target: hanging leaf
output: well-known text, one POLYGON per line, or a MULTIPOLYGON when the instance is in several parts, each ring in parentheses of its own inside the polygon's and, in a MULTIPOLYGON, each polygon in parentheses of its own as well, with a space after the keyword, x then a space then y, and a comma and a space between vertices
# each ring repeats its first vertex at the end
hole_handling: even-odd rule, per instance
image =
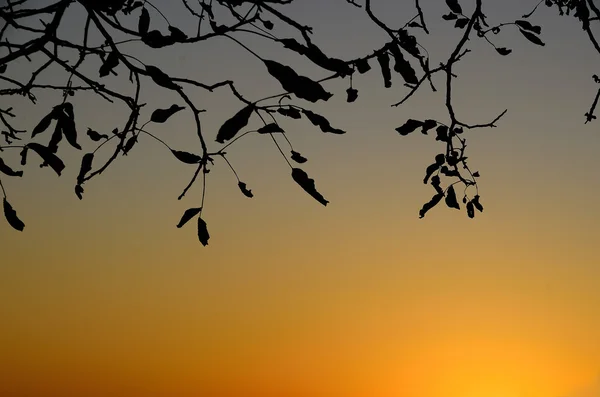
POLYGON ((198 155, 183 151, 171 150, 171 151, 176 158, 182 162, 183 162, 187 164, 197 164, 201 162, 202 158, 198 155))
POLYGON ((80 201, 81 199, 82 201, 83 197, 84 190, 82 186, 78 184, 78 185, 75 186, 75 193, 77 197, 78 197, 80 201))
POLYGON ((534 34, 530 32, 525 30, 519 29, 523 36, 531 42, 537 45, 541 46, 545 46, 545 44, 539 37, 534 34))
POLYGON ((469 19, 467 18, 459 18, 461 19, 457 19, 455 23, 455 27, 462 29, 466 27, 469 21, 469 19))
POLYGON ((402 126, 395 129, 399 134, 405 136, 413 132, 418 128, 423 126, 425 124, 421 121, 416 120, 412 119, 408 119, 402 126))
POLYGON ((81 151, 81 147, 77 141, 77 135, 75 123, 74 119, 67 117, 60 118, 58 122, 62 124, 62 130, 65 137, 71 146, 81 151))
POLYGON ((137 141, 137 136, 135 135, 128 139, 123 149, 123 153, 124 155, 128 155, 128 154, 133 147, 137 141))
POLYGON ((30 143, 26 146, 30 149, 34 151, 43 159, 45 164, 47 164, 60 176, 62 171, 64 170, 65 166, 61 159, 58 157, 51 151, 46 147, 37 143, 30 143))
POLYGON ((291 159, 296 162, 300 164, 307 162, 307 159, 297 152, 292 150, 291 153, 291 159))
POLYGON ((258 129, 257 132, 261 134, 276 133, 284 133, 284 131, 280 126, 275 123, 270 123, 258 129))
POLYGON ((119 63, 119 57, 118 52, 114 51, 111 51, 101 66, 99 70, 99 73, 100 77, 104 77, 108 75, 119 63))
POLYGON ((436 128, 436 132, 437 136, 436 137, 436 141, 448 142, 448 130, 449 130, 447 126, 441 125, 436 128))
POLYGON ((267 20, 261 20, 261 21, 266 29, 271 30, 274 28, 274 24, 271 21, 267 20))
POLYGON ((0 158, 0 171, 8 176, 15 177, 22 177, 23 175, 23 171, 15 171, 6 164, 4 162, 2 158, 0 158))
POLYGON ((469 218, 474 218, 475 214, 474 207, 474 205, 472 201, 469 201, 466 206, 467 212, 469 218))
POLYGON ((158 109, 154 110, 151 116, 150 121, 157 123, 163 123, 168 120, 171 116, 180 111, 186 108, 181 106, 174 104, 167 109, 158 109))
POLYGON ((146 65, 146 71, 151 78, 156 84, 165 88, 176 90, 180 87, 172 81, 171 77, 170 77, 157 67, 149 65, 146 65))
POLYGON ((422 218, 426 215, 426 213, 438 204, 444 196, 443 193, 437 193, 437 194, 433 196, 431 200, 423 205, 422 209, 419 212, 419 217, 422 218))
POLYGON ((483 212, 483 207, 479 201, 480 197, 479 195, 475 195, 473 199, 471 201, 476 209, 480 211, 481 212, 483 212))
POLYGON ((325 206, 329 203, 316 189, 315 185, 315 181, 308 176, 304 171, 298 168, 292 168, 292 177, 303 189, 320 203, 325 206))
POLYGON ((337 134, 344 134, 347 132, 342 130, 332 127, 329 122, 325 117, 306 109, 301 110, 311 122, 314 125, 320 127, 321 131, 327 133, 327 132, 337 134))
POLYGON ((281 114, 287 117, 289 117, 293 119, 299 119, 301 118, 301 114, 299 110, 295 108, 290 106, 289 108, 281 107, 279 107, 277 111, 281 114))
POLYGON ((20 154, 21 160, 21 165, 24 166, 26 165, 28 151, 28 147, 26 146, 21 150, 20 154))
POLYGON ((388 47, 393 56, 395 61, 394 70, 402 76, 406 83, 411 84, 418 84, 418 79, 416 73, 409 62, 405 59, 396 43, 392 41, 388 47))
POLYGON ((460 207, 456 197, 456 194, 453 185, 449 185, 451 186, 447 189, 445 200, 445 202, 449 208, 461 209, 460 208, 460 207))
POLYGON ((7 68, 7 64, 2 64, 4 65, 0 65, 0 74, 2 74, 6 72, 7 68))
POLYGON ((283 39, 279 40, 287 48, 299 54, 307 57, 314 63, 324 69, 335 72, 343 77, 352 73, 352 70, 347 63, 339 59, 331 58, 326 55, 315 45, 309 42, 306 47, 295 40, 290 38, 283 39))
POLYGON ((347 102, 350 103, 355 102, 358 97, 358 90, 357 90, 353 88, 349 88, 346 90, 347 94, 347 102))
POLYGON ((377 53, 377 60, 380 66, 384 83, 385 88, 389 88, 392 86, 391 77, 391 72, 389 64, 389 57, 386 51, 383 50, 377 53))
POLYGON ((299 98, 304 99, 313 103, 319 100, 323 100, 326 101, 334 95, 324 90, 320 83, 314 81, 306 77, 298 75, 293 69, 289 67, 270 60, 263 60, 269 73, 278 80, 284 90, 288 91, 294 94, 299 98))
POLYGON ((398 32, 398 37, 400 46, 407 52, 413 56, 417 58, 422 58, 418 45, 416 38, 408 33, 408 31, 404 29, 400 29, 398 32))
POLYGON ((237 112, 234 116, 226 121, 220 128, 217 134, 216 141, 222 143, 231 139, 243 128, 248 124, 249 119, 253 112, 255 108, 253 104, 249 104, 241 110, 237 112))
POLYGON ((52 120, 56 119, 57 113, 57 112, 53 110, 50 113, 43 117, 33 130, 31 136, 32 138, 41 133, 45 131, 50 125, 52 120))
POLYGON ((359 59, 354 62, 354 63, 357 69, 360 74, 363 74, 369 71, 371 68, 369 64, 367 59, 359 59))
POLYGON ((452 12, 456 14, 462 14, 462 9, 460 5, 457 0, 446 0, 446 3, 452 12))
POLYGON ((103 139, 108 139, 108 135, 104 134, 101 134, 95 131, 88 127, 87 134, 90 138, 92 140, 95 142, 97 142, 103 139))
POLYGON ((203 246, 207 246, 208 245, 208 241, 210 238, 209 232, 208 232, 206 223, 202 218, 198 217, 198 237, 203 246))
POLYGON ((475 172, 471 175, 475 178, 476 178, 480 177, 480 173, 477 171, 475 172))
POLYGON ((504 56, 509 55, 512 51, 512 50, 507 48, 501 47, 497 47, 496 50, 499 54, 504 56))
POLYGON ((443 194, 444 192, 442 188, 441 187, 441 180, 439 176, 440 175, 436 175, 431 178, 431 184, 434 188, 438 194, 443 194))
POLYGON ((515 21, 515 23, 518 27, 524 30, 530 31, 538 35, 541 34, 541 28, 542 27, 533 25, 529 22, 524 20, 519 20, 515 21))
POLYGON ((144 35, 148 33, 150 22, 150 17, 148 12, 146 8, 142 8, 140 16, 138 22, 138 32, 142 35, 144 35))
POLYGON ((239 181, 238 184, 238 186, 242 192, 246 197, 251 198, 253 197, 253 194, 250 189, 248 189, 246 184, 243 182, 239 181))
POLYGON ((142 42, 152 48, 160 48, 168 46, 177 42, 172 36, 164 36, 159 30, 153 30, 142 36, 142 42))
POLYGON ((442 18, 443 19, 447 21, 455 20, 459 17, 457 15, 453 13, 448 13, 450 14, 443 15, 442 18))
POLYGON ((431 119, 428 119, 423 122, 423 123, 421 132, 426 135, 429 130, 436 127, 437 126, 437 122, 436 121, 431 119))
POLYGON ((8 222, 12 227, 18 231, 23 231, 25 226, 23 222, 19 219, 16 212, 4 196, 3 203, 4 215, 8 222))
POLYGON ((77 178, 77 184, 82 184, 86 174, 92 169, 92 164, 94 156, 94 154, 92 153, 87 153, 83 156, 79 174, 77 178))
POLYGON ((199 208, 193 208, 187 209, 184 213, 182 217, 177 225, 177 228, 181 228, 190 220, 201 212, 202 208, 201 207, 199 208))

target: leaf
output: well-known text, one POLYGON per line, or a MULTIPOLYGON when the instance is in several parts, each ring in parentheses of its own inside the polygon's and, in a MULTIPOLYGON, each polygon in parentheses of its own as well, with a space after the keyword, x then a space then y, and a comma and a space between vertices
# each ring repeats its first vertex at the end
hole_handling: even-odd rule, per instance
POLYGON ((412 67, 410 63, 404 58, 398 46, 394 43, 390 43, 389 48, 395 61, 394 70, 400 74, 407 84, 417 84, 419 80, 418 79, 415 71, 412 67))
POLYGON ((499 54, 504 56, 509 55, 512 51, 513 50, 502 47, 497 47, 496 50, 499 54))
POLYGON ((418 128, 423 126, 425 124, 421 121, 416 120, 412 119, 409 119, 401 126, 395 129, 399 134, 405 136, 413 132, 418 128))
POLYGON ((449 185, 451 186, 447 189, 445 200, 446 205, 450 208, 460 209, 460 207, 456 197, 456 194, 453 185, 449 185))
POLYGON ((253 194, 250 189, 247 189, 247 185, 243 182, 239 181, 238 184, 238 186, 242 192, 246 197, 251 198, 253 197, 253 194))
POLYGON ((476 178, 480 177, 480 173, 477 171, 475 172, 471 175, 475 178, 476 178))
POLYGON ((389 65, 389 57, 386 51, 380 51, 377 55, 377 60, 380 66, 385 88, 389 88, 392 86, 391 77, 391 71, 389 65))
POLYGON ((320 83, 314 81, 306 77, 298 75, 293 69, 289 67, 270 60, 263 60, 269 73, 278 80, 284 90, 288 91, 294 94, 299 98, 304 99, 313 103, 319 100, 323 100, 326 101, 334 95, 325 90, 320 83))
POLYGON ((279 107, 277 111, 281 114, 287 117, 289 117, 293 119, 299 119, 301 118, 301 114, 299 110, 295 108, 290 106, 289 108, 279 107))
POLYGON ((452 12, 458 14, 462 14, 462 9, 460 5, 457 0, 446 0, 446 3, 452 12))
POLYGON ((81 200, 83 199, 83 196, 84 190, 82 186, 78 184, 78 185, 75 186, 75 193, 77 197, 81 200))
POLYGON ((30 143, 26 146, 30 149, 34 150, 44 161, 47 164, 60 176, 62 171, 64 170, 65 166, 61 159, 58 157, 48 148, 44 146, 37 143, 30 143))
POLYGON ((123 149, 124 156, 125 154, 126 156, 133 147, 137 141, 137 136, 135 135, 128 139, 123 149))
POLYGON ((436 121, 431 119, 428 119, 423 122, 423 123, 421 132, 426 135, 429 130, 437 126, 437 122, 436 121))
POLYGON ((62 130, 65 137, 68 142, 76 149, 81 150, 81 146, 77 143, 77 134, 74 119, 68 117, 64 117, 57 122, 62 123, 62 130))
POLYGON ((536 34, 541 34, 541 28, 542 27, 533 25, 529 22, 524 20, 519 20, 515 21, 515 23, 520 28, 524 30, 530 31, 536 34))
POLYGON ((144 35, 148 33, 150 22, 150 17, 148 12, 146 8, 142 8, 140 16, 138 22, 138 32, 142 35, 144 35))
POLYGON ((307 162, 307 159, 304 157, 298 152, 292 150, 291 152, 292 154, 291 159, 300 164, 307 162))
POLYGON ((104 77, 108 75, 119 63, 119 57, 118 52, 114 51, 111 51, 101 66, 99 70, 99 73, 100 77, 104 77))
POLYGON ((43 132, 49 127, 52 120, 56 119, 58 113, 54 110, 50 112, 50 113, 43 117, 33 130, 32 133, 32 138, 39 134, 43 132))
POLYGON ((28 147, 26 146, 21 150, 20 154, 21 160, 21 165, 24 166, 26 165, 28 151, 28 147))
POLYGON ((437 193, 442 194, 444 193, 442 188, 441 187, 441 180, 439 176, 440 175, 436 175, 431 178, 431 185, 433 186, 437 193))
POLYGON ((316 189, 315 185, 315 181, 308 176, 302 169, 296 168, 292 168, 292 176, 295 182, 299 184, 304 190, 320 203, 325 206, 328 204, 328 200, 325 199, 316 189))
POLYGON ((185 33, 176 27, 169 25, 170 36, 174 41, 179 42, 185 42, 188 37, 185 33))
POLYGON ((161 70, 154 66, 146 65, 146 71, 151 78, 156 84, 165 88, 171 89, 175 90, 179 88, 179 86, 173 82, 171 78, 161 70))
POLYGON ((451 20, 455 20, 459 17, 457 15, 453 13, 449 13, 449 14, 444 15, 443 14, 442 19, 449 21, 451 20))
POLYGON ((343 77, 352 73, 352 70, 347 63, 339 59, 327 57, 317 46, 310 42, 305 46, 290 38, 283 39, 279 41, 287 48, 291 50, 307 57, 314 63, 324 69, 332 71, 343 77))
POLYGON ((199 208, 193 208, 187 209, 184 213, 182 217, 177 225, 177 228, 181 228, 190 220, 201 212, 202 208, 201 207, 199 208))
POLYGON ((7 69, 7 65, 5 64, 1 65, 0 66, 0 74, 1 74, 5 73, 7 69))
POLYGON ((203 246, 207 246, 208 245, 208 241, 210 238, 210 236, 207 229, 207 225, 205 221, 202 218, 198 217, 198 237, 203 246))
POLYGON ((466 206, 468 216, 470 217, 468 218, 474 218, 475 214, 474 207, 474 205, 472 201, 469 201, 466 206))
POLYGON ((476 209, 480 211, 481 212, 483 212, 483 207, 479 201, 480 197, 479 195, 475 195, 473 199, 471 201, 476 209))
POLYGON ((437 193, 437 194, 433 196, 431 200, 423 205, 422 209, 419 212, 419 217, 422 218, 426 215, 426 213, 438 204, 444 196, 443 193, 437 193))
POLYGON ((436 163, 433 163, 426 168, 426 173, 425 177, 423 181, 424 184, 427 184, 431 175, 437 171, 440 167, 440 164, 436 163))
POLYGON ((523 35, 523 36, 531 42, 537 45, 541 46, 545 46, 545 43, 537 36, 530 32, 525 30, 519 29, 519 30, 523 35))
POLYGON ((238 132, 248 124, 249 119, 253 112, 255 108, 253 104, 250 104, 245 107, 239 111, 231 118, 224 122, 224 123, 220 128, 217 134, 216 141, 222 143, 233 138, 238 132))
POLYGON ((437 136, 436 137, 436 141, 448 142, 448 128, 447 126, 441 125, 436 128, 436 132, 437 136))
POLYGON ((171 149, 171 151, 176 158, 182 162, 186 163, 187 164, 197 164, 201 162, 202 158, 198 155, 183 151, 180 151, 171 149))
POLYGON ((15 171, 6 164, 4 162, 2 158, 0 158, 0 171, 8 176, 17 177, 22 177, 23 175, 23 171, 15 171))
POLYGON ((168 46, 177 42, 173 36, 164 36, 159 30, 153 30, 142 36, 142 41, 147 45, 152 48, 160 48, 168 46))
POLYGON ((408 33, 405 29, 399 29, 398 32, 399 43, 402 48, 403 49, 413 56, 417 58, 421 58, 421 56, 416 38, 408 33))
POLYGON ((459 18, 461 19, 457 19, 455 23, 455 27, 462 29, 468 24, 469 20, 468 18, 459 18))
POLYGON ((325 117, 306 109, 301 110, 311 122, 314 126, 319 126, 322 132, 328 133, 341 134, 345 134, 346 132, 342 130, 332 127, 329 122, 325 117))
POLYGON ((261 20, 261 21, 266 29, 271 30, 274 28, 274 24, 271 21, 267 20, 261 20))
POLYGON ((90 128, 88 128, 87 134, 90 138, 92 140, 95 142, 97 142, 103 139, 108 139, 108 135, 104 134, 101 134, 96 131, 95 131, 90 128))
POLYGON ((357 90, 353 88, 349 88, 346 90, 347 94, 347 102, 350 103, 355 102, 358 97, 358 90, 357 90))
POLYGON ((3 203, 4 215, 10 225, 15 229, 19 231, 23 231, 25 226, 23 222, 19 219, 17 214, 9 202, 7 200, 4 196, 3 203))
POLYGON ((92 164, 94 156, 94 154, 92 153, 87 153, 83 156, 80 171, 77 178, 77 184, 80 185, 84 182, 85 175, 92 169, 92 164))
POLYGON ((284 133, 284 131, 280 126, 275 123, 270 123, 258 129, 257 132, 261 134, 276 133, 284 133))
POLYGON ((168 120, 171 116, 180 111, 186 108, 181 106, 174 104, 167 109, 158 109, 154 110, 151 116, 150 121, 157 123, 163 123, 168 120))
POLYGON ((360 74, 363 74, 369 71, 371 68, 369 64, 367 59, 359 59, 354 62, 354 63, 357 69, 360 74))

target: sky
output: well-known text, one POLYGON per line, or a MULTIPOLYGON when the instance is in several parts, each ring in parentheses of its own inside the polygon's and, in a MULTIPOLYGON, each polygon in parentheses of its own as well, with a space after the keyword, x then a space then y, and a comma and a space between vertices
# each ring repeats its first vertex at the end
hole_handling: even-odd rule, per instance
MULTIPOLYGON (((441 205, 419 220, 418 211, 433 193, 422 181, 426 167, 443 148, 431 137, 416 133, 403 138, 394 130, 410 118, 447 120, 442 89, 433 94, 426 86, 402 107, 390 107, 407 93, 398 76, 387 91, 375 63, 371 72, 353 79, 360 97, 353 105, 344 102, 348 80, 323 83, 334 95, 328 102, 306 106, 327 116, 333 126, 347 130, 347 135, 324 134, 305 120, 280 122, 296 149, 309 159, 302 166, 331 204, 323 208, 292 181, 288 167, 269 137, 250 134, 231 147, 228 158, 256 197, 249 199, 240 194, 235 177, 221 160, 209 174, 204 212, 211 238, 207 248, 198 243, 194 224, 175 227, 185 209, 199 206, 201 189, 198 183, 181 202, 177 200, 195 168, 178 162, 160 144, 144 137, 128 156, 120 158, 102 175, 87 184, 82 202, 72 193, 82 153, 62 145, 59 153, 68 165, 61 178, 30 161, 22 179, 2 178, 10 200, 27 226, 22 234, 0 221, 0 395, 19 397, 87 396, 156 397, 600 397, 600 256, 598 252, 600 179, 594 166, 600 144, 597 122, 583 124, 596 90, 591 76, 597 72, 598 56, 578 23, 542 6, 531 22, 541 25, 545 47, 534 46, 509 27, 493 38, 496 45, 514 50, 504 58, 482 40, 469 40, 470 53, 455 68, 454 102, 458 117, 471 123, 488 122, 505 109, 509 110, 495 128, 467 132, 469 164, 480 173, 479 188, 484 211, 473 219, 441 205)), ((170 47, 156 54, 135 43, 121 45, 129 54, 171 73, 208 82, 233 79, 242 94, 255 100, 282 91, 257 59, 231 41, 219 38, 199 45, 170 47)), ((387 38, 360 11, 341 0, 299 0, 277 8, 314 29, 315 42, 331 55, 350 60, 384 44, 387 38)), ((77 94, 73 100, 80 139, 86 152, 96 147, 83 136, 87 127, 106 133, 125 122, 124 110, 89 94, 77 94)), ((416 33, 436 65, 448 58, 461 33, 440 17, 449 11, 442 0, 421 1, 431 34, 416 33)), ((211 149, 220 148, 213 140, 220 125, 242 107, 225 88, 211 94, 189 88, 189 95, 204 112, 200 115, 211 149)), ((191 115, 187 108, 162 125, 147 125, 149 130, 178 150, 199 151, 191 115)), ((61 98, 60 93, 40 92, 35 107, 20 97, 0 97, 0 108, 15 107, 15 123, 29 131, 61 98)), ((325 76, 302 59, 262 40, 238 34, 237 38, 263 56, 292 66, 315 79, 325 76)), ((532 9, 536 2, 525 0, 483 1, 489 24, 515 20, 532 9)), ((415 14, 412 2, 373 1, 373 11, 387 23, 401 26, 415 14)), ((182 103, 177 97, 146 82, 142 94, 148 110, 182 103)), ((81 7, 72 4, 58 36, 71 38, 81 34, 81 7)), ((154 0, 170 20, 191 34, 195 25, 167 0, 154 0)), ((109 76, 106 83, 128 88, 124 68, 119 76, 109 76)), ((26 79, 30 66, 23 61, 9 74, 26 79)), ((44 78, 64 82, 65 75, 51 67, 44 78)), ((466 14, 473 11, 474 1, 460 1, 466 14)), ((152 24, 165 29, 158 15, 151 9, 152 24)), ((97 59, 84 66, 94 74, 101 63, 97 59)), ((16 42, 27 37, 14 31, 7 36, 16 42)), ((292 33, 276 24, 283 36, 292 33)), ((441 76, 433 81, 443 88, 441 76)))

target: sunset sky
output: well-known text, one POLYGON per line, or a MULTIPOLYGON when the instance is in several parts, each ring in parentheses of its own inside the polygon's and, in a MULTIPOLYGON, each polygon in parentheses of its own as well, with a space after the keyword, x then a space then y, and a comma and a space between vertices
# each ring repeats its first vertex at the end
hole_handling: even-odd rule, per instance
MULTIPOLYGON (((325 104, 298 103, 328 116, 333 126, 349 131, 346 135, 324 134, 306 120, 280 121, 296 150, 309 159, 302 166, 331 204, 323 208, 291 179, 289 168, 268 136, 250 134, 231 147, 228 158, 256 197, 249 199, 240 194, 235 177, 220 158, 209 175, 204 215, 212 238, 207 248, 198 242, 194 223, 175 228, 184 210, 199 206, 201 187, 198 183, 181 202, 176 200, 195 169, 179 162, 161 145, 145 136, 128 156, 119 158, 103 175, 86 184, 82 202, 72 193, 82 153, 62 145, 59 153, 68 165, 61 177, 31 161, 22 179, 2 177, 10 200, 27 226, 22 234, 0 221, 0 396, 18 397, 600 397, 600 227, 598 155, 600 148, 600 121, 583 124, 598 87, 590 77, 598 71, 599 59, 580 24, 542 5, 531 21, 542 26, 543 48, 530 43, 510 25, 492 40, 514 52, 504 58, 485 42, 474 37, 466 46, 473 51, 455 66, 454 101, 458 117, 470 123, 488 122, 508 108, 497 128, 467 132, 469 165, 480 173, 479 188, 485 211, 472 219, 441 204, 420 220, 417 212, 434 191, 422 182, 425 169, 444 148, 429 135, 400 136, 393 130, 410 118, 447 120, 441 74, 434 81, 440 90, 434 94, 426 85, 403 107, 389 107, 407 94, 397 74, 392 88, 386 90, 375 61, 372 71, 353 80, 360 96, 354 104, 345 103, 348 80, 323 83, 335 95, 325 104)), ((212 82, 233 78, 244 97, 256 99, 282 92, 260 62, 230 40, 219 38, 199 45, 175 46, 155 53, 136 43, 122 44, 123 50, 174 75, 212 82)), ((299 0, 278 8, 314 30, 315 42, 331 55, 349 60, 381 47, 388 38, 358 9, 341 0, 299 0)), ((84 153, 96 147, 84 134, 88 127, 106 133, 126 122, 125 110, 86 93, 72 99, 84 153)), ((447 59, 462 32, 440 17, 449 11, 443 0, 421 0, 431 35, 415 31, 435 66, 447 59)), ((221 147, 213 140, 220 125, 242 107, 226 88, 211 93, 185 88, 202 112, 203 127, 212 150, 221 147)), ((161 125, 148 125, 147 129, 179 150, 200 151, 188 108, 161 125)), ((60 92, 39 93, 35 107, 21 97, 0 97, 0 108, 15 107, 17 126, 29 130, 62 99, 60 92)), ((237 33, 239 39, 266 58, 293 66, 315 79, 327 76, 278 45, 237 33)), ((538 3, 530 0, 483 1, 490 25, 518 19, 538 3)), ((373 0, 374 12, 387 23, 400 27, 415 14, 413 1, 373 0)), ((144 121, 153 109, 182 101, 144 79, 144 121)), ((81 6, 73 4, 58 35, 69 38, 82 34, 81 6)), ((192 34, 196 28, 176 5, 166 13, 171 22, 192 34)), ((8 66, 10 76, 27 79, 28 64, 23 62, 8 66)), ((106 84, 128 84, 124 66, 106 84)), ((64 83, 67 75, 52 67, 45 76, 64 83)), ((165 30, 165 24, 151 8, 152 26, 165 30)), ((460 0, 466 15, 473 11, 475 0, 460 0)), ((95 77, 101 62, 89 59, 89 72, 95 77)), ((175 1, 154 0, 165 11, 175 1)), ((14 31, 7 36, 16 42, 26 37, 14 31)), ((29 1, 33 7, 52 1, 29 1)), ((129 22, 136 27, 138 10, 129 22)))

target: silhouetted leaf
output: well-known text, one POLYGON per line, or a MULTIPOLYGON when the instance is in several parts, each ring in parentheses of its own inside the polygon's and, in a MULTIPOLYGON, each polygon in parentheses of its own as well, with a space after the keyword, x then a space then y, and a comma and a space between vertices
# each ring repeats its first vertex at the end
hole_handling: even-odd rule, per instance
POLYGON ((65 166, 61 159, 59 158, 51 151, 46 147, 37 143, 32 142, 27 145, 30 149, 36 152, 44 161, 47 164, 60 176, 65 166))
POLYGON ((415 57, 420 58, 421 56, 416 38, 408 33, 405 29, 399 29, 398 32, 398 36, 400 47, 406 51, 410 54, 415 57))
POLYGON ((82 200, 83 196, 84 190, 82 186, 78 184, 78 185, 75 186, 75 193, 79 200, 82 200))
POLYGON ((82 184, 86 174, 92 169, 92 164, 94 156, 94 154, 92 153, 87 153, 83 156, 80 171, 77 178, 77 182, 78 184, 82 184))
POLYGON ((2 64, 4 65, 0 65, 0 74, 2 74, 6 72, 7 68, 7 64, 2 64))
POLYGON ((401 135, 405 136, 413 132, 418 128, 423 126, 425 124, 421 121, 416 120, 412 119, 408 119, 401 127, 396 128, 396 131, 401 135))
POLYGON ((15 171, 6 164, 4 162, 2 158, 0 158, 0 171, 8 176, 17 177, 22 177, 23 175, 23 171, 15 171))
POLYGON ((287 117, 289 117, 295 119, 299 119, 301 118, 301 114, 299 110, 291 106, 287 108, 283 107, 279 107, 277 111, 281 114, 287 117))
POLYGON ((198 237, 203 246, 207 246, 210 238, 209 232, 208 232, 206 223, 202 218, 198 217, 198 237))
POLYGON ((441 180, 439 176, 438 175, 434 175, 436 176, 431 177, 431 185, 433 186, 437 193, 442 194, 444 193, 442 188, 441 187, 441 180))
POLYGON ((182 162, 189 164, 196 164, 201 163, 202 159, 200 156, 188 152, 175 150, 171 150, 171 151, 176 158, 182 162))
POLYGON ((323 68, 337 73, 342 77, 352 73, 352 70, 347 63, 339 59, 331 58, 324 54, 318 47, 311 43, 306 46, 303 45, 291 38, 284 38, 279 41, 287 48, 301 55, 304 55, 317 65, 323 68))
POLYGON ((380 66, 384 83, 385 88, 389 88, 392 86, 391 77, 391 71, 389 65, 389 57, 386 51, 380 51, 377 55, 377 60, 380 66))
POLYGON ((137 136, 135 135, 131 137, 130 137, 125 144, 123 151, 124 155, 127 155, 129 152, 133 147, 137 141, 137 136))
POLYGON ((220 128, 217 134, 216 141, 222 143, 233 138, 238 132, 248 124, 249 119, 255 108, 253 104, 248 105, 239 111, 231 118, 226 121, 220 128))
POLYGON ((433 173, 434 173, 440 168, 440 164, 436 163, 433 163, 426 168, 426 173, 423 183, 426 184, 428 183, 429 179, 433 173))
POLYGON ((101 134, 96 131, 95 131, 88 127, 87 134, 90 138, 92 141, 97 142, 103 139, 108 139, 108 135, 104 134, 101 134))
POLYGON ((457 0, 446 0, 446 3, 452 12, 458 14, 462 14, 462 9, 460 5, 457 0))
POLYGON ((8 201, 7 201, 6 196, 3 200, 3 205, 4 213, 5 217, 10 225, 15 229, 19 231, 23 231, 25 226, 23 222, 19 219, 16 212, 8 201))
POLYGON ((177 225, 177 228, 181 228, 190 220, 201 212, 202 208, 190 208, 185 211, 182 217, 177 225))
POLYGON ((460 209, 460 207, 456 197, 456 194, 453 185, 450 185, 446 193, 445 202, 447 206, 451 208, 460 209))
POLYGON ((354 63, 357 69, 360 74, 363 74, 369 71, 371 68, 369 64, 367 59, 359 59, 354 62, 354 63))
POLYGON ((138 22, 138 32, 142 35, 144 35, 148 33, 149 26, 150 22, 150 17, 148 12, 146 8, 142 8, 140 16, 138 22))
POLYGON ((443 125, 439 126, 436 129, 437 136, 436 137, 436 141, 439 141, 448 142, 448 127, 443 125))
POLYGON ((300 164, 307 162, 307 159, 297 152, 292 150, 291 152, 292 154, 291 159, 300 164))
POLYGON ((502 47, 497 47, 496 50, 499 54, 504 56, 509 55, 512 51, 513 50, 502 47))
POLYGON ((24 147, 23 147, 20 153, 21 161, 21 165, 24 166, 25 166, 27 161, 28 147, 26 146, 24 147))
POLYGON ((475 195, 473 199, 471 201, 476 209, 477 209, 481 212, 483 212, 483 207, 479 201, 480 197, 479 195, 475 195))
POLYGON ((284 131, 280 126, 275 123, 270 123, 258 129, 257 132, 261 134, 276 133, 284 133, 284 131))
POLYGON ((150 121, 157 123, 163 123, 168 120, 171 116, 180 111, 186 108, 181 106, 174 104, 169 107, 170 108, 164 109, 158 109, 154 110, 151 116, 150 121))
POLYGON ((119 57, 117 52, 115 51, 111 51, 101 66, 99 70, 99 73, 100 77, 104 77, 108 75, 119 63, 119 57))
POLYGON ((474 207, 474 205, 472 201, 469 201, 466 206, 468 216, 470 217, 468 218, 474 218, 475 214, 474 207))
POLYGON ((358 97, 358 90, 357 90, 353 88, 349 88, 346 90, 347 94, 347 102, 350 103, 355 102, 358 97))
POLYGON ((43 117, 33 130, 32 133, 32 138, 36 136, 36 135, 45 131, 50 125, 52 120, 56 119, 58 113, 54 110, 50 112, 50 113, 43 117))
POLYGON ((238 184, 239 187, 242 192, 246 197, 251 198, 253 197, 253 194, 250 189, 248 189, 245 183, 240 181, 238 184))
POLYGON ((459 177, 460 175, 458 171, 453 169, 454 170, 452 170, 445 166, 443 166, 440 170, 441 173, 446 176, 451 177, 459 177))
POLYGON ((519 20, 515 21, 515 23, 520 28, 524 30, 530 31, 538 35, 541 34, 541 28, 542 27, 533 25, 527 21, 523 20, 519 20))
POLYGON ((306 109, 301 110, 311 122, 314 126, 319 126, 322 132, 328 133, 341 134, 345 134, 346 132, 342 130, 332 127, 329 122, 325 117, 306 109))
POLYGON ((474 175, 472 176, 476 178, 480 177, 480 173, 479 172, 475 172, 471 175, 474 175))
POLYGON ((423 122, 421 132, 426 135, 429 130, 437 126, 437 122, 436 121, 431 119, 428 119, 423 122))
POLYGON ((448 21, 452 20, 456 20, 458 17, 457 15, 453 13, 449 13, 442 16, 443 19, 448 21))
POLYGON ((459 18, 461 19, 457 19, 455 23, 455 27, 462 29, 468 24, 469 20, 468 18, 459 18))
POLYGON ((325 206, 329 203, 316 189, 314 180, 310 178, 304 171, 298 168, 292 168, 292 176, 295 181, 308 193, 320 203, 325 206))
POLYGON ((151 78, 157 85, 170 89, 177 89, 180 87, 174 83, 170 77, 158 68, 150 65, 146 65, 146 71, 151 78))
POLYGON ((142 41, 147 45, 152 48, 160 48, 168 46, 176 43, 175 37, 171 36, 164 36, 159 30, 153 30, 142 36, 142 41))
POLYGON ((520 29, 519 30, 523 35, 523 36, 531 42, 537 45, 541 46, 545 46, 545 44, 539 37, 532 33, 531 32, 520 29))
POLYGON ((333 94, 328 92, 318 83, 306 77, 298 75, 293 69, 289 67, 270 60, 263 60, 269 73, 278 80, 284 90, 288 91, 294 94, 299 98, 307 100, 314 103, 319 100, 327 101, 333 94))
POLYGON ((184 42, 188 38, 186 34, 182 31, 176 27, 169 25, 168 29, 169 29, 171 35, 169 36, 175 41, 180 42, 184 42))
POLYGON ((79 150, 81 150, 81 146, 77 143, 77 134, 74 119, 68 117, 64 117, 59 119, 58 123, 61 123, 63 133, 66 139, 70 145, 79 150))
POLYGON ((418 84, 418 79, 416 73, 409 62, 404 58, 401 52, 399 47, 394 43, 390 43, 388 47, 393 56, 395 61, 394 70, 401 74, 406 83, 413 84, 418 84))
POLYGON ((443 193, 437 193, 437 194, 433 196, 431 200, 423 205, 422 209, 419 212, 419 217, 422 218, 426 215, 426 213, 438 204, 444 196, 443 193))
POLYGON ((274 25, 271 21, 267 20, 262 20, 263 25, 266 29, 271 30, 273 29, 274 25))

